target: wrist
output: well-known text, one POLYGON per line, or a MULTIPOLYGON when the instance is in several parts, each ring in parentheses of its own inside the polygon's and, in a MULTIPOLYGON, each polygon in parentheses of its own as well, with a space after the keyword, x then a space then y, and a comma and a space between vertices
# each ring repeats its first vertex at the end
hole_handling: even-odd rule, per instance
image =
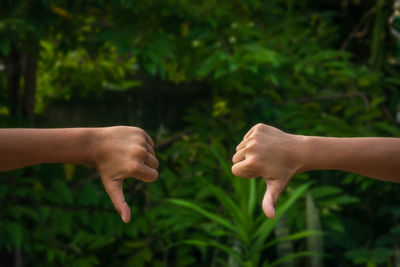
POLYGON ((312 166, 310 166, 310 148, 311 144, 313 141, 313 137, 312 136, 294 135, 297 140, 296 154, 297 154, 296 157, 298 161, 297 163, 297 167, 296 174, 304 172, 312 169, 312 166))
POLYGON ((101 131, 102 133, 102 128, 80 128, 79 131, 79 144, 81 144, 81 148, 82 154, 83 164, 91 166, 97 166, 98 150, 99 145, 101 142, 102 136, 101 131))

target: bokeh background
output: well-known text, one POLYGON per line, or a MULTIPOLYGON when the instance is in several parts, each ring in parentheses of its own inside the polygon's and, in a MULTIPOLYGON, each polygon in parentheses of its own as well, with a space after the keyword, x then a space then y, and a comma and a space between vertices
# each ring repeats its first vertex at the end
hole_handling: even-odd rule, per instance
POLYGON ((146 129, 155 141, 160 164, 158 181, 148 184, 132 179, 125 181, 125 194, 133 212, 132 222, 125 226, 113 208, 95 170, 84 166, 64 165, 42 165, 0 174, 0 266, 331 266, 400 266, 400 189, 398 184, 380 182, 358 175, 337 171, 312 171, 295 176, 280 199, 276 219, 266 219, 260 206, 266 183, 260 179, 247 180, 231 176, 230 166, 235 147, 249 128, 258 122, 270 124, 291 133, 328 136, 381 136, 400 137, 399 118, 400 104, 400 48, 396 33, 400 23, 393 10, 393 0, 202 0, 145 0, 76 1, 46 0, 0 0, 0 127, 58 127, 132 125, 146 129))

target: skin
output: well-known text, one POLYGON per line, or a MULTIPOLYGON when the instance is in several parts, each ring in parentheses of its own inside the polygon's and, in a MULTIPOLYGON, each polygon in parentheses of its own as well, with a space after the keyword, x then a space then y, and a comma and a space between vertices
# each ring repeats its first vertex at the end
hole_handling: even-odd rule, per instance
POLYGON ((268 185, 262 204, 265 215, 271 218, 275 217, 275 204, 289 181, 295 174, 311 170, 341 170, 356 173, 380 180, 396 182, 400 182, 400 138, 338 138, 294 135, 286 133, 276 128, 260 123, 248 131, 241 143, 237 146, 233 161, 232 171, 234 175, 246 178, 263 177, 268 185))
POLYGON ((116 127, 93 128, 40 129, 0 129, 0 171, 6 171, 43 163, 63 163, 80 164, 94 166, 98 171, 104 186, 115 208, 125 223, 130 222, 131 212, 123 193, 123 180, 129 177, 134 177, 145 182, 151 182, 157 179, 158 175, 157 169, 158 163, 153 149, 154 143, 147 133, 140 128, 124 126, 114 126, 116 127))

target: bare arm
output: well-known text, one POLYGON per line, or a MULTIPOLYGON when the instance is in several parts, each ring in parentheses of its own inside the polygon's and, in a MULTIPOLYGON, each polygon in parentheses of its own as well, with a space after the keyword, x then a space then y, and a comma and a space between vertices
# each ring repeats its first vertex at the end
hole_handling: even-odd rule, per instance
POLYGON ((67 163, 91 165, 97 168, 107 192, 124 222, 130 222, 130 211, 123 194, 122 186, 124 178, 133 177, 146 182, 154 181, 158 175, 156 170, 158 162, 154 155, 153 142, 149 136, 141 129, 134 127, 116 126, 118 127, 94 128, 43 129, 0 129, 0 171, 10 170, 41 163, 67 163))
POLYGON ((0 171, 16 169, 35 164, 46 163, 71 163, 93 165, 94 163, 91 157, 91 136, 95 135, 94 129, 76 128, 71 129, 0 129, 0 171))
POLYGON ((302 165, 301 171, 312 170, 331 169, 340 170, 357 173, 363 175, 373 178, 387 181, 400 182, 400 138, 343 138, 313 137, 304 137, 304 149, 306 157, 302 165))
POLYGON ((360 174, 381 180, 400 182, 400 139, 396 138, 339 138, 304 136, 288 134, 276 128, 262 124, 257 124, 247 133, 242 142, 238 145, 236 154, 234 154, 232 171, 235 175, 248 178, 262 176, 267 184, 267 190, 263 202, 264 213, 269 217, 274 217, 275 213, 274 207, 278 198, 294 174, 310 170, 341 170, 360 174))

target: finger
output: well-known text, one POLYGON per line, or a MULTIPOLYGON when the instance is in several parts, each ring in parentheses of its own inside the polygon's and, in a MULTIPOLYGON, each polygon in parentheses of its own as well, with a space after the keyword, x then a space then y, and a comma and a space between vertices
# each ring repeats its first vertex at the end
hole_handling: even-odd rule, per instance
POLYGON ((153 168, 152 168, 145 164, 141 164, 140 170, 135 173, 134 177, 145 182, 151 182, 157 179, 158 177, 158 171, 153 168))
POLYGON ((145 162, 146 165, 154 169, 157 169, 159 165, 159 163, 157 159, 154 155, 150 154, 148 154, 148 156, 145 162))
POLYGON ((146 133, 145 134, 145 138, 148 144, 150 144, 153 148, 154 144, 154 143, 151 137, 146 133))
POLYGON ((145 146, 146 149, 150 154, 155 155, 155 150, 154 152, 153 146, 152 146, 148 143, 146 143, 145 146))
POLYGON ((269 180, 265 179, 267 186, 266 192, 264 196, 263 202, 262 204, 263 210, 267 217, 272 218, 276 217, 275 216, 275 206, 278 200, 279 196, 282 192, 285 186, 282 182, 281 180, 269 180))
POLYGON ((124 223, 128 223, 130 220, 131 215, 131 211, 128 205, 125 200, 123 192, 123 180, 119 179, 109 179, 103 178, 103 182, 105 189, 109 196, 115 208, 120 215, 124 223))
POLYGON ((254 173, 253 168, 250 167, 248 160, 244 160, 234 164, 232 167, 232 173, 236 176, 242 177, 245 178, 254 178, 260 176, 255 174, 254 173))
POLYGON ((246 134, 243 139, 245 140, 246 139, 255 131, 255 126, 253 126, 246 134))
POLYGON ((242 149, 246 146, 247 140, 242 140, 240 144, 236 147, 236 151, 238 151, 242 149))
POLYGON ((247 150, 242 150, 244 149, 240 150, 236 153, 235 154, 232 159, 232 162, 235 164, 244 160, 245 160, 245 153, 246 155, 245 151, 247 150))

